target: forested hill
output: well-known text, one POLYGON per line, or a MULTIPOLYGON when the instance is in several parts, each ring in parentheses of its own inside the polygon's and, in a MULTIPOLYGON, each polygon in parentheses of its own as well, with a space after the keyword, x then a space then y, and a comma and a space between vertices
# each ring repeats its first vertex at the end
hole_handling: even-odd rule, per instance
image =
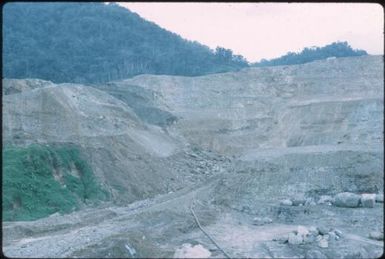
POLYGON ((325 59, 331 57, 339 57, 358 56, 367 55, 367 52, 363 50, 356 50, 352 49, 350 45, 346 42, 334 42, 330 44, 323 47, 316 47, 304 48, 301 52, 297 53, 293 52, 289 52, 285 55, 278 58, 273 59, 269 60, 263 59, 260 62, 252 64, 252 66, 262 67, 263 66, 292 65, 297 64, 301 64, 309 62, 316 60, 325 59))
POLYGON ((7 3, 3 9, 3 78, 39 78, 55 82, 98 83, 125 78, 139 74, 162 74, 191 76, 236 70, 249 65, 242 56, 233 55, 232 51, 222 48, 218 48, 214 51, 205 46, 198 43, 185 40, 176 34, 161 28, 155 24, 145 20, 136 14, 115 4, 91 3, 7 3))

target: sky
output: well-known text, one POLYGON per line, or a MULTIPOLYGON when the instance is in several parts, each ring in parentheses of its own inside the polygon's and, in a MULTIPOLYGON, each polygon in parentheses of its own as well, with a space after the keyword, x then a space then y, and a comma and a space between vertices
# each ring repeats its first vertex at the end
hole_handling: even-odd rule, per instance
POLYGON ((188 40, 197 41, 214 49, 219 46, 233 50, 234 54, 239 54, 245 57, 249 62, 256 62, 263 58, 269 59, 281 56, 290 51, 299 52, 305 47, 318 46, 323 46, 336 41, 347 41, 355 49, 363 49, 372 55, 383 54, 384 36, 383 31, 384 17, 382 5, 371 3, 252 3, 191 3, 129 2, 119 2, 118 4, 131 10, 147 20, 154 22, 163 28, 176 33, 188 40))

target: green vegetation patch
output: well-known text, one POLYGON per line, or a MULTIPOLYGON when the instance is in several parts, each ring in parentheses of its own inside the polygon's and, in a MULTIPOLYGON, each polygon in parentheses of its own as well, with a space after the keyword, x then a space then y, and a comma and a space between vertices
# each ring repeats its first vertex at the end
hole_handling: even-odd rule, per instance
POLYGON ((101 200, 105 200, 109 198, 108 193, 102 189, 97 182, 91 169, 87 162, 82 158, 80 150, 75 146, 71 145, 57 145, 53 146, 45 145, 31 145, 27 147, 3 146, 3 220, 7 221, 18 220, 33 220, 47 216, 56 212, 65 213, 78 209, 81 204, 88 203, 96 203, 101 200))

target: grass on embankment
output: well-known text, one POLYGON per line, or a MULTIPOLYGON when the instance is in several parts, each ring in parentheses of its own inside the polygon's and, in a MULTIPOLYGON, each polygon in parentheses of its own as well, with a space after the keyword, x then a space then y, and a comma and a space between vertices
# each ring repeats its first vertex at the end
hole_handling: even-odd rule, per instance
POLYGON ((83 158, 78 148, 72 145, 57 145, 53 146, 43 145, 31 145, 27 147, 3 146, 3 203, 2 207, 3 213, 3 221, 26 220, 32 220, 45 217, 56 212, 65 213, 78 209, 81 204, 88 203, 94 203, 102 200, 106 200, 110 197, 107 192, 103 190, 97 182, 91 168, 83 158))

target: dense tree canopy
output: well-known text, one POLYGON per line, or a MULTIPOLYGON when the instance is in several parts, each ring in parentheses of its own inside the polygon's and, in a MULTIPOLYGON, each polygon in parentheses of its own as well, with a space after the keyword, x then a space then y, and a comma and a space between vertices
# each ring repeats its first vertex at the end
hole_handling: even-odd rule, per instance
POLYGON ((151 22, 145 20, 136 14, 115 4, 91 3, 9 3, 4 6, 3 13, 3 77, 12 78, 37 78, 49 80, 56 82, 99 83, 124 78, 143 73, 154 74, 186 75, 191 76, 236 70, 248 66, 247 62, 242 56, 233 55, 232 51, 219 47, 214 51, 205 46, 198 43, 185 40, 176 34, 163 29, 151 22))
POLYGON ((367 55, 367 52, 363 50, 353 50, 350 45, 346 42, 334 42, 334 43, 327 45, 323 47, 315 47, 307 48, 303 49, 300 53, 289 52, 285 55, 281 57, 274 59, 269 60, 263 59, 260 62, 252 64, 252 66, 269 66, 286 65, 301 64, 309 62, 316 60, 325 59, 329 57, 339 57, 356 56, 367 55))

